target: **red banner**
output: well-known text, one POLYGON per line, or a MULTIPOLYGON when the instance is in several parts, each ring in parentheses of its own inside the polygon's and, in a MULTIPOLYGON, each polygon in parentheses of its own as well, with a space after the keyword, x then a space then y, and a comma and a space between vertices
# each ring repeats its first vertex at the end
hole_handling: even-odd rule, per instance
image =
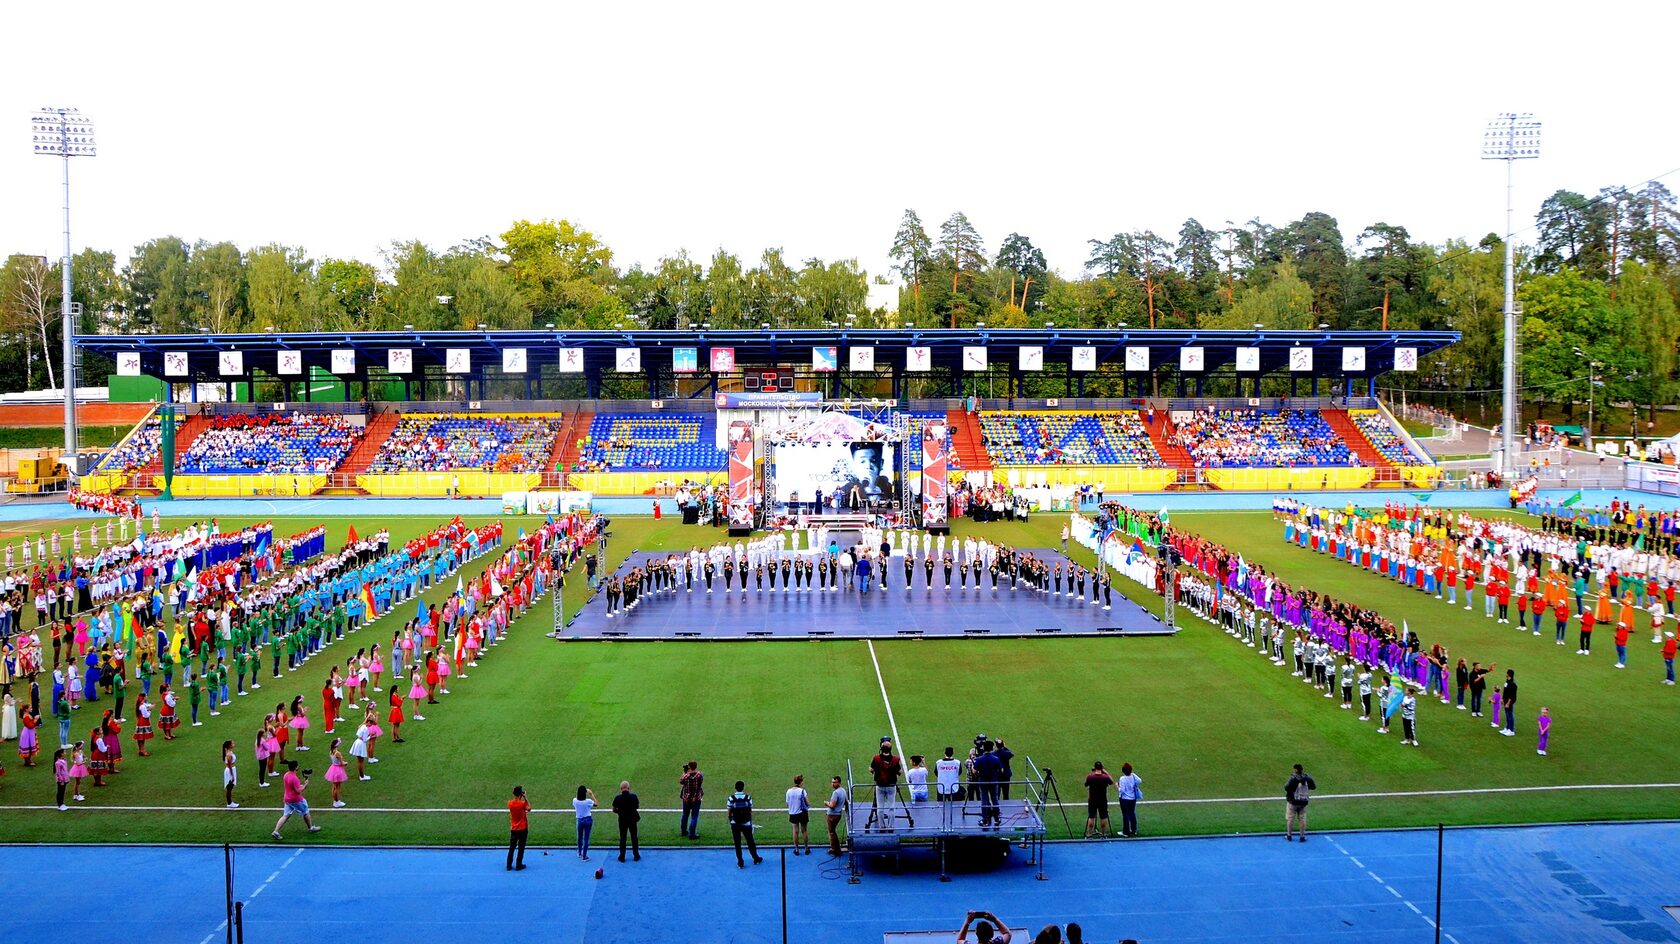
POLYGON ((728 515, 731 528, 751 528, 754 524, 754 503, 753 496, 754 474, 754 443, 752 423, 745 421, 735 421, 730 424, 729 433, 728 468, 729 496, 728 515))
POLYGON ((932 420, 924 424, 922 431, 922 449, 923 453, 921 486, 923 528, 946 527, 948 520, 949 491, 948 486, 948 452, 950 440, 948 425, 942 420, 932 420))

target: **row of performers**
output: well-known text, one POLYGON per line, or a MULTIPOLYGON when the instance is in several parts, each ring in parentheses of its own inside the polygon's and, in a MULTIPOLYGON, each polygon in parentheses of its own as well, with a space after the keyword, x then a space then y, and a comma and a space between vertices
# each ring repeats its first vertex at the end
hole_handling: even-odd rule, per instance
MULTIPOLYGON (((879 576, 878 590, 887 591, 889 570, 866 556, 856 567, 845 567, 825 553, 782 558, 779 564, 735 567, 733 557, 726 557, 720 569, 709 556, 696 565, 692 556, 676 555, 649 561, 605 582, 604 590, 609 618, 636 605, 641 597, 681 590, 693 593, 697 582, 710 594, 720 573, 724 592, 733 592, 738 580, 740 593, 776 591, 779 570, 782 592, 837 592, 841 589, 867 591, 879 576)), ((1051 596, 1072 598, 1108 610, 1112 604, 1112 577, 1106 570, 1090 569, 1071 561, 1048 562, 1028 553, 1001 546, 988 569, 977 555, 965 567, 949 552, 941 560, 945 590, 952 590, 954 574, 960 591, 980 589, 988 572, 993 593, 1003 586, 1012 592, 1023 588, 1051 596)), ((930 556, 923 559, 924 589, 935 590, 936 560, 930 556)), ((914 589, 915 559, 903 557, 904 589, 914 589)))

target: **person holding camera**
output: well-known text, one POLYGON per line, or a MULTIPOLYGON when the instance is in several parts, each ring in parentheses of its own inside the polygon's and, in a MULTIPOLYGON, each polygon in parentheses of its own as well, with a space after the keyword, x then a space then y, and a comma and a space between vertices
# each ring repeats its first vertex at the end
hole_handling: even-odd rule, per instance
POLYGON ((896 793, 898 781, 903 772, 902 760, 893 752, 893 743, 890 738, 882 737, 879 752, 871 759, 870 769, 875 786, 871 818, 880 830, 889 831, 893 830, 892 811, 896 803, 896 793))
POLYGON ((989 740, 981 742, 979 755, 974 759, 972 780, 978 783, 981 807, 979 825, 983 829, 989 826, 996 828, 1001 827, 1001 813, 999 801, 999 784, 1004 778, 1002 762, 995 752, 995 745, 989 740))
POLYGON ((979 944, 1009 944, 1012 936, 1006 925, 991 912, 982 910, 968 912, 963 925, 959 930, 956 940, 957 944, 967 944, 970 929, 974 930, 974 940, 979 944))
POLYGON ((272 838, 278 841, 282 838, 281 831, 292 815, 302 816, 309 833, 320 832, 320 827, 313 824, 309 808, 304 796, 313 770, 304 769, 300 777, 296 760, 286 761, 287 771, 282 778, 283 792, 283 812, 271 834, 272 838))
POLYGON ((703 773, 698 770, 698 762, 692 760, 685 765, 679 779, 679 795, 681 806, 681 817, 679 827, 680 836, 690 839, 697 839, 699 818, 703 796, 703 773))
POLYGON ((525 870, 523 859, 528 839, 528 816, 531 807, 522 786, 515 785, 512 790, 512 797, 508 803, 510 818, 510 838, 507 854, 506 871, 525 870))

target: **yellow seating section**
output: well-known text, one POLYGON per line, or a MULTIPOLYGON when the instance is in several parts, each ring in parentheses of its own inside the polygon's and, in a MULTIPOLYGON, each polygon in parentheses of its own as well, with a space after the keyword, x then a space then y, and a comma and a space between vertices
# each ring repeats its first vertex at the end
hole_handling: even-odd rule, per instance
POLYGON ((727 472, 686 472, 650 471, 645 472, 594 472, 572 473, 567 476, 568 488, 598 495, 636 495, 653 494, 661 482, 676 482, 686 480, 719 486, 727 483, 727 472))
POLYGON ((1146 491, 1160 491, 1177 481, 1178 471, 1170 468, 1150 468, 1131 466, 1085 466, 1024 465, 996 467, 993 472, 994 481, 1006 483, 1013 481, 1022 484, 1039 482, 1041 475, 1048 486, 1066 485, 1079 486, 1090 484, 1103 484, 1105 492, 1146 491))
POLYGON ((362 474, 356 476, 356 485, 375 497, 404 497, 445 496, 450 494, 452 483, 458 478, 460 495, 495 496, 508 492, 532 490, 541 487, 542 477, 541 473, 497 473, 463 469, 452 472, 416 472, 385 474, 362 474))

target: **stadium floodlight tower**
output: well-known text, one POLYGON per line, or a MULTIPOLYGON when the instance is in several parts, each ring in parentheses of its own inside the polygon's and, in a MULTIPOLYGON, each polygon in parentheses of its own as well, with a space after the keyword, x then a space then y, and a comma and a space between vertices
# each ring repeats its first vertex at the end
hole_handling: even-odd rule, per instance
POLYGON ((1515 288, 1514 279, 1513 175, 1514 161, 1540 157, 1541 125, 1530 113, 1504 113, 1489 122, 1483 138, 1482 159, 1505 161, 1507 168, 1507 193, 1504 271, 1504 304, 1503 308, 1504 342, 1502 428, 1499 469, 1508 476, 1515 470, 1515 430, 1517 423, 1515 288))
POLYGON ((78 447, 76 421, 76 376, 74 360, 74 317, 77 307, 72 300, 72 255, 70 229, 69 170, 71 157, 94 157, 96 152, 92 121, 80 115, 77 109, 47 107, 31 117, 34 154, 61 158, 63 165, 64 220, 64 251, 62 265, 62 312, 65 458, 70 465, 72 478, 80 477, 75 458, 78 447))

